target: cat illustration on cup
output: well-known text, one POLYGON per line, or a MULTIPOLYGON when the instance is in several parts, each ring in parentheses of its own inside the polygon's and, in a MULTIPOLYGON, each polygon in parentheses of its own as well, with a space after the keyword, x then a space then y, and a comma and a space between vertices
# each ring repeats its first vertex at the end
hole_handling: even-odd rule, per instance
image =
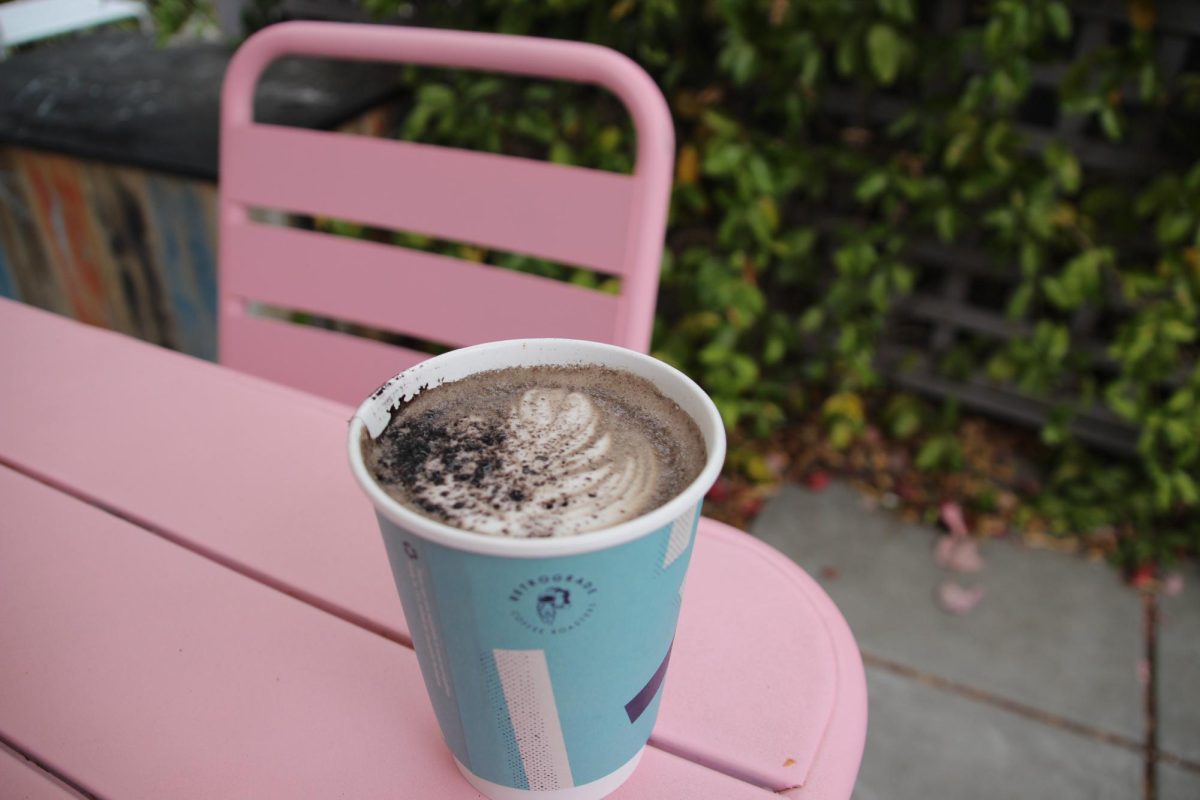
POLYGON ((570 605, 570 591, 560 587, 553 587, 537 596, 537 612, 544 624, 549 625, 553 624, 558 611, 570 605))

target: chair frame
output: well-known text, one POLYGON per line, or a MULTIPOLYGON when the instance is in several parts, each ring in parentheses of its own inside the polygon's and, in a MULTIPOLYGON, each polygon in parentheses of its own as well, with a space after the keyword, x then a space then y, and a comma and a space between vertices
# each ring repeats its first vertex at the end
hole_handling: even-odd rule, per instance
MULTIPOLYGON (((341 23, 290 22, 273 25, 247 40, 231 60, 222 93, 218 337, 220 362, 348 402, 370 390, 360 384, 347 392, 305 377, 296 361, 334 362, 328 381, 345 379, 337 374, 350 338, 373 353, 364 363, 405 367, 425 356, 410 350, 401 360, 387 354, 402 349, 334 332, 251 317, 249 303, 266 302, 459 346, 490 339, 532 335, 561 335, 605 341, 645 352, 650 342, 674 163, 674 131, 668 107, 653 80, 632 60, 608 48, 582 43, 494 34, 341 23), (614 94, 628 110, 636 130, 636 162, 631 176, 509 156, 258 123, 253 118, 254 89, 266 66, 288 54, 476 70, 599 85, 614 94), (267 226, 249 220, 249 210, 257 206, 337 218, 543 257, 621 276, 621 293, 614 297, 556 281, 393 246, 267 226), (391 260, 400 258, 438 293, 454 293, 454 306, 475 303, 470 331, 440 338, 402 326, 380 325, 387 288, 361 307, 335 299, 335 279, 317 279, 315 263, 308 273, 268 261, 311 260, 338 258, 340 268, 367 281, 390 276, 391 260), (527 334, 527 317, 557 313, 566 330, 527 334), (359 177, 390 176, 386 189, 354 186, 346 165, 357 165, 359 177), (460 217, 449 220, 446 209, 462 207, 460 217), (423 184, 419 192, 406 192, 401 184, 423 184), (526 308, 508 308, 514 297, 526 308)), ((447 304, 407 302, 411 316, 438 331, 447 304)))

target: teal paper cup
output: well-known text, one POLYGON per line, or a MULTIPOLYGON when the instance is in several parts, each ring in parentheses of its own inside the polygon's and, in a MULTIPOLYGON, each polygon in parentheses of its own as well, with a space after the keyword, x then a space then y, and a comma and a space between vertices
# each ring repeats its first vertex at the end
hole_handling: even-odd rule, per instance
POLYGON ((610 345, 566 339, 532 339, 488 343, 438 356, 397 375, 359 407, 349 429, 349 457, 354 474, 375 507, 389 559, 427 689, 444 738, 465 778, 481 792, 494 800, 591 800, 608 795, 629 777, 639 761, 656 718, 703 496, 718 476, 725 453, 724 430, 718 412, 706 394, 681 371, 643 354, 610 345), (363 437, 379 437, 398 405, 423 389, 480 372, 510 367, 584 364, 624 370, 646 378, 692 417, 704 437, 708 456, 700 476, 679 495, 643 516, 609 528, 561 538, 503 538, 467 532, 421 516, 388 496, 369 475, 362 453, 363 437))

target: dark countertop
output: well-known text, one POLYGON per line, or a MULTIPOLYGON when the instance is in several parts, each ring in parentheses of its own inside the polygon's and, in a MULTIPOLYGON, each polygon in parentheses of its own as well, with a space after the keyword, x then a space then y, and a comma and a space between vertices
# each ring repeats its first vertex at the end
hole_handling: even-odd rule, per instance
MULTIPOLYGON (((213 180, 217 177, 220 87, 233 46, 213 43, 191 43, 162 47, 141 33, 115 32, 73 37, 0 61, 0 142, 65 153, 80 157, 213 180)), ((320 129, 334 128, 395 94, 395 66, 356 62, 287 58, 270 65, 259 84, 256 100, 257 121, 320 129)))

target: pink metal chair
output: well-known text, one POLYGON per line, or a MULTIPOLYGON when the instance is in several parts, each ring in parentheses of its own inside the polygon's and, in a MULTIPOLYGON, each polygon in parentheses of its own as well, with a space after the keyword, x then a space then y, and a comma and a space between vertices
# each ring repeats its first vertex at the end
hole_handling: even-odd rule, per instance
POLYGON ((249 39, 233 57, 223 86, 220 173, 219 360, 225 365, 354 405, 386 378, 424 358, 426 354, 342 333, 249 314, 250 303, 264 303, 455 346, 508 338, 548 336, 594 339, 645 351, 649 345, 673 166, 673 129, 668 107, 653 81, 633 61, 607 48, 580 43, 486 34, 365 25, 297 22, 274 25, 249 39), (253 90, 265 66, 283 55, 304 55, 484 70, 596 84, 613 92, 630 112, 637 132, 636 164, 632 176, 508 156, 256 123, 252 111, 253 90), (554 280, 388 245, 257 223, 247 213, 257 207, 345 220, 540 257, 620 277, 621 291, 615 296, 554 280))

